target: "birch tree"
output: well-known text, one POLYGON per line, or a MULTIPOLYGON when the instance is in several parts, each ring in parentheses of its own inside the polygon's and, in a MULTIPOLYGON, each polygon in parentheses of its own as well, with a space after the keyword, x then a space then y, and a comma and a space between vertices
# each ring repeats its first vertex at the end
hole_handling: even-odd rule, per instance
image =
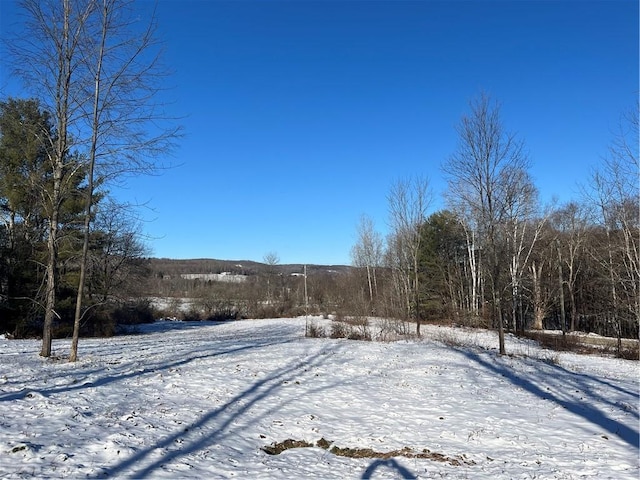
POLYGON ((371 313, 373 313, 374 303, 374 299, 378 294, 377 269, 382 265, 383 251, 383 242, 379 233, 375 229, 374 221, 370 217, 363 215, 360 219, 357 228, 357 234, 358 238, 356 243, 352 248, 351 252, 352 264, 359 268, 363 268, 366 270, 369 299, 371 313))
POLYGON ((418 177, 413 179, 396 181, 392 186, 388 196, 389 210, 389 220, 392 238, 390 244, 394 254, 393 268, 399 275, 399 279, 402 283, 406 300, 407 314, 416 320, 416 334, 420 336, 421 315, 420 306, 420 267, 419 263, 421 240, 421 226, 426 222, 427 212, 432 202, 432 194, 427 179, 418 177))
POLYGON ((546 216, 536 218, 538 203, 537 191, 528 173, 522 169, 518 169, 510 180, 505 192, 505 207, 506 211, 505 226, 505 235, 508 247, 509 260, 509 271, 511 291, 511 327, 514 331, 518 329, 524 330, 523 308, 522 304, 523 294, 523 278, 532 253, 546 220, 546 216))
MULTIPOLYGON (((559 283, 559 289, 567 289, 571 309, 569 331, 575 331, 577 324, 578 311, 576 297, 576 289, 578 277, 583 267, 582 263, 585 250, 588 230, 588 219, 586 210, 583 206, 575 202, 569 202, 554 213, 552 217, 552 221, 558 236, 557 244, 559 261, 561 261, 559 283)), ((564 311, 564 304, 560 309, 564 311)))

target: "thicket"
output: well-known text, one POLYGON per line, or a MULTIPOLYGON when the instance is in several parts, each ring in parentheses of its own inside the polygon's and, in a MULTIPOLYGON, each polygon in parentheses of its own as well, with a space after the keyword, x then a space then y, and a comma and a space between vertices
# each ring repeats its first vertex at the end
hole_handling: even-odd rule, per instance
MULTIPOLYGON (((18 338, 42 336, 46 299, 48 244, 50 240, 51 204, 50 145, 43 140, 57 136, 49 115, 36 100, 10 99, 0 103, 0 237, 0 330, 18 338)), ((150 320, 151 310, 143 308, 135 298, 139 296, 136 279, 148 273, 144 262, 145 246, 140 242, 137 223, 104 192, 97 191, 93 196, 94 206, 87 262, 87 275, 83 297, 85 309, 80 326, 82 335, 110 335, 115 332, 117 323, 136 323, 150 320)), ((56 234, 57 263, 54 272, 56 279, 54 318, 51 332, 53 337, 67 337, 72 334, 77 297, 83 240, 84 193, 87 187, 87 167, 81 155, 69 151, 65 158, 65 179, 56 234)))

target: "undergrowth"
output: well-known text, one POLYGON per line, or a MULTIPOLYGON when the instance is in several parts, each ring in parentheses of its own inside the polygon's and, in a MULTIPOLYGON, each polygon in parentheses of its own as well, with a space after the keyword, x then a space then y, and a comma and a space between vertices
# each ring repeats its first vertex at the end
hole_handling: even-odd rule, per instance
POLYGON ((305 336, 311 338, 325 338, 327 337, 335 339, 342 338, 353 340, 371 341, 373 339, 369 323, 366 317, 339 317, 341 318, 332 320, 328 329, 313 322, 307 322, 305 330, 305 336))
POLYGON ((550 333, 529 331, 524 333, 524 337, 535 341, 544 348, 556 351, 577 353, 580 354, 610 355, 629 360, 640 360, 640 350, 638 341, 631 344, 624 344, 619 348, 611 344, 599 345, 594 345, 586 343, 579 336, 573 335, 561 335, 550 333))

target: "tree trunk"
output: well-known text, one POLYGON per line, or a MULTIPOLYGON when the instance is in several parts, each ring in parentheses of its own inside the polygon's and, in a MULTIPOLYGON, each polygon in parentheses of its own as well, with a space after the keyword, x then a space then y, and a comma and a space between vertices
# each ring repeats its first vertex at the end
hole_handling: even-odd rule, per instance
POLYGON ((531 268, 533 284, 534 298, 534 322, 532 328, 536 330, 543 330, 544 308, 542 298, 541 278, 542 270, 542 264, 538 268, 535 262, 533 262, 531 268))
POLYGON ((420 332, 421 322, 420 295, 419 288, 420 288, 419 279, 418 253, 416 248, 416 252, 414 254, 414 293, 415 310, 416 326, 416 334, 419 338, 421 335, 421 330, 420 332))
POLYGON ((92 207, 93 203, 94 183, 94 176, 99 128, 102 64, 104 55, 107 31, 107 18, 109 14, 109 6, 105 3, 102 10, 103 16, 100 48, 96 60, 97 60, 94 88, 93 108, 91 120, 92 132, 89 160, 88 183, 86 191, 83 233, 83 240, 78 287, 74 317, 74 324, 69 362, 77 361, 80 324, 82 316, 82 308, 87 267, 92 207))
POLYGON ((494 290, 493 298, 494 304, 494 318, 496 318, 498 324, 499 344, 499 355, 505 355, 506 353, 505 343, 504 328, 504 323, 499 299, 494 290))
POLYGON ((618 298, 616 286, 614 266, 613 263, 613 258, 611 236, 609 226, 606 230, 609 262, 609 277, 611 289, 612 301, 612 305, 613 325, 616 330, 617 342, 617 354, 620 355, 622 348, 622 329, 620 317, 618 314, 618 298))
POLYGON ((466 238, 469 263, 469 267, 471 278, 471 282, 469 286, 470 294, 470 310, 473 315, 478 315, 478 280, 477 263, 475 247, 475 235, 473 231, 471 234, 465 229, 466 238))
POLYGON ((577 310, 573 285, 569 284, 569 299, 571 303, 571 314, 570 331, 573 332, 576 330, 577 310))
MULTIPOLYGON (((493 252, 493 264, 492 287, 492 291, 494 314, 494 318, 498 323, 499 345, 499 355, 505 355, 506 353, 504 331, 504 322, 501 303, 500 292, 500 284, 499 280, 500 276, 500 266, 498 258, 498 254, 497 245, 493 242, 492 242, 491 248, 493 252)), ((494 239, 493 235, 489 238, 494 239)))
POLYGON ((71 60, 73 47, 70 37, 70 25, 71 7, 68 0, 63 1, 63 26, 56 52, 58 60, 55 96, 57 137, 55 143, 55 150, 51 158, 52 170, 52 190, 49 198, 50 202, 48 237, 47 245, 48 257, 46 270, 47 278, 45 293, 46 299, 41 356, 49 357, 51 353, 53 320, 55 315, 58 259, 58 229, 59 217, 62 205, 62 183, 67 152, 69 147, 67 134, 69 114, 69 102, 72 71, 71 60))
POLYGON ((45 313, 43 329, 42 346, 40 355, 44 357, 50 357, 52 350, 52 331, 55 312, 56 301, 58 248, 58 218, 60 199, 62 168, 57 166, 63 162, 56 162, 56 167, 54 171, 52 196, 51 199, 51 213, 49 222, 47 248, 48 250, 48 257, 46 269, 45 306, 45 313))
POLYGON ((562 261, 559 242, 556 238, 556 244, 558 256, 558 274, 560 309, 560 319, 561 329, 564 335, 566 331, 565 312, 564 289, 564 285, 562 267, 562 261))

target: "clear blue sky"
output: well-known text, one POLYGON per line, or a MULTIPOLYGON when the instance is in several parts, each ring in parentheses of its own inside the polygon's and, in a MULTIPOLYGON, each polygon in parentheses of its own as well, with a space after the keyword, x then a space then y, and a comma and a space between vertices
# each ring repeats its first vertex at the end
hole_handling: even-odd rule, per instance
MULTIPOLYGON (((543 202, 576 198, 578 187, 601 160, 622 112, 638 106, 638 1, 386 1, 282 2, 159 0, 158 23, 166 44, 166 63, 176 72, 171 81, 172 114, 184 115, 184 135, 171 161, 180 165, 157 177, 132 179, 120 197, 147 203, 145 228, 154 256, 177 258, 213 258, 261 261, 267 252, 277 252, 282 263, 346 264, 356 237, 355 228, 362 213, 371 217, 382 234, 387 232, 387 195, 393 181, 411 176, 428 176, 435 194, 432 211, 444 207, 440 196, 445 187, 440 166, 456 148, 455 125, 467 111, 469 100, 483 90, 501 103, 505 128, 517 132, 526 143, 532 163, 532 173, 543 202)), ((4 32, 15 19, 14 2, 0 0, 1 27, 4 32)), ((12 84, 3 68, 0 86, 12 84)), ((150 11, 151 3, 141 3, 141 13, 150 11)))

